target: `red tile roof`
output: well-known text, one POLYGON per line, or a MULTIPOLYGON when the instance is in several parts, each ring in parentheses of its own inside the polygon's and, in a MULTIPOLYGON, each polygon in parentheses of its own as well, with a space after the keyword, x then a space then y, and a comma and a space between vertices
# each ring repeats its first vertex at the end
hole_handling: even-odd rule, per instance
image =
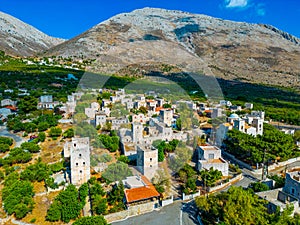
POLYGON ((155 111, 157 112, 163 109, 163 107, 156 107, 155 111))
POLYGON ((128 189, 124 190, 127 203, 130 203, 143 200, 150 199, 155 197, 159 197, 160 195, 150 181, 144 176, 142 176, 142 180, 144 181, 145 185, 146 186, 136 188, 128 189))
POLYGON ((6 106, 4 107, 13 111, 16 111, 18 109, 14 106, 6 106))

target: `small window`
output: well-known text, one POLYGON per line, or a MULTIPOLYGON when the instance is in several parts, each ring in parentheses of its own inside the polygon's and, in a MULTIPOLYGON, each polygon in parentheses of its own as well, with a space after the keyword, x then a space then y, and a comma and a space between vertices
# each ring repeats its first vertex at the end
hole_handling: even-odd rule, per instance
POLYGON ((83 165, 85 165, 85 162, 83 162, 83 165))
POLYGON ((76 147, 76 143, 74 143, 74 147, 76 147))
POLYGON ((291 190, 291 194, 295 194, 295 189, 293 187, 291 190))
POLYGON ((81 170, 78 172, 82 173, 82 170, 81 170))
POLYGON ((83 154, 79 154, 79 157, 83 156, 81 155, 83 154))
POLYGON ((152 167, 152 165, 149 166, 152 167))
POLYGON ((150 158, 150 162, 152 162, 152 158, 150 158))
POLYGON ((78 166, 78 163, 76 163, 76 166, 78 166))
POLYGON ((208 157, 210 159, 214 159, 214 154, 209 154, 208 157))

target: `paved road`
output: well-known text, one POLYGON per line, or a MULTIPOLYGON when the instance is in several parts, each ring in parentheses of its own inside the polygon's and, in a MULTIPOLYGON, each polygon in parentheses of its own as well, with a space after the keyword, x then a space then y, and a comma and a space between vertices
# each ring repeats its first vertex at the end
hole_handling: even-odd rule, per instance
POLYGON ((15 147, 19 147, 21 144, 22 143, 24 142, 22 138, 16 135, 9 132, 5 126, 0 126, 0 136, 9 137, 14 139, 15 141, 15 147))
POLYGON ((194 201, 188 203, 184 203, 180 201, 177 202, 171 205, 165 207, 158 211, 154 211, 149 213, 134 217, 129 218, 126 220, 114 223, 111 224, 113 225, 152 225, 156 224, 171 225, 191 225, 198 224, 195 218, 197 210, 194 201))

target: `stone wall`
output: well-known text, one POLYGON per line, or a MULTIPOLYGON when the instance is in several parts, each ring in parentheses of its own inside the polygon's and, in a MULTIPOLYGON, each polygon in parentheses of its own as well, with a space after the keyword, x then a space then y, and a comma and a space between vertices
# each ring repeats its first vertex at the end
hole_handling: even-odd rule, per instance
MULTIPOLYGON (((262 174, 262 169, 258 169, 256 170, 254 169, 249 165, 245 163, 240 160, 239 160, 234 156, 227 152, 223 151, 222 154, 232 162, 233 162, 239 165, 252 171, 253 173, 258 174, 262 174)), ((295 157, 297 158, 292 158, 286 161, 281 162, 277 163, 275 163, 269 166, 268 169, 270 171, 274 170, 278 168, 283 167, 295 162, 300 161, 300 157, 295 157)))
POLYGON ((183 192, 182 196, 182 200, 185 200, 183 201, 187 200, 191 200, 199 196, 200 196, 200 191, 197 192, 197 193, 189 195, 185 195, 183 192))
POLYGON ((104 216, 108 223, 117 222, 115 221, 123 220, 129 217, 135 216, 149 212, 153 211, 155 207, 156 203, 157 205, 159 204, 158 201, 155 201, 147 203, 131 206, 128 207, 128 209, 120 212, 109 214, 104 216))
POLYGON ((214 187, 210 187, 209 190, 209 192, 214 192, 221 189, 225 188, 233 184, 234 183, 235 183, 243 178, 243 175, 241 174, 238 175, 229 180, 229 182, 224 183, 220 185, 214 187))
POLYGON ((162 200, 161 203, 161 207, 162 207, 172 204, 174 202, 173 197, 172 195, 170 198, 162 200))

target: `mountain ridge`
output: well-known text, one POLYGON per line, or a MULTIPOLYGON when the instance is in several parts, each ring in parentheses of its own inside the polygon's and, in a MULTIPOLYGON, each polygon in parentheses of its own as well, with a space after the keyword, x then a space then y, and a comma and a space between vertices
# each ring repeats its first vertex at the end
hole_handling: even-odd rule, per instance
POLYGON ((66 40, 62 39, 51 37, 42 32, 30 25, 25 23, 18 19, 12 16, 0 11, 0 50, 4 51, 7 54, 14 56, 31 56, 35 55, 39 52, 45 51, 54 46, 66 40))
POLYGON ((65 57, 92 58, 97 60, 91 70, 104 73, 124 75, 130 75, 131 71, 143 71, 143 64, 169 64, 185 72, 197 72, 226 79, 293 87, 298 85, 300 73, 299 59, 300 51, 299 39, 270 25, 254 24, 230 21, 199 14, 194 14, 186 12, 153 8, 144 8, 114 16, 107 20, 100 23, 78 36, 48 50, 46 56, 61 55, 65 57))
POLYGON ((271 25, 231 21, 200 14, 196 14, 175 10, 168 10, 148 7, 116 15, 94 26, 90 29, 72 39, 51 44, 31 54, 48 57, 55 56, 70 57, 76 59, 95 59, 95 63, 86 69, 95 72, 123 75, 141 76, 154 70, 167 75, 175 70, 165 71, 165 64, 172 68, 176 68, 175 71, 200 73, 225 79, 290 87, 298 87, 300 74, 300 39, 271 25))

